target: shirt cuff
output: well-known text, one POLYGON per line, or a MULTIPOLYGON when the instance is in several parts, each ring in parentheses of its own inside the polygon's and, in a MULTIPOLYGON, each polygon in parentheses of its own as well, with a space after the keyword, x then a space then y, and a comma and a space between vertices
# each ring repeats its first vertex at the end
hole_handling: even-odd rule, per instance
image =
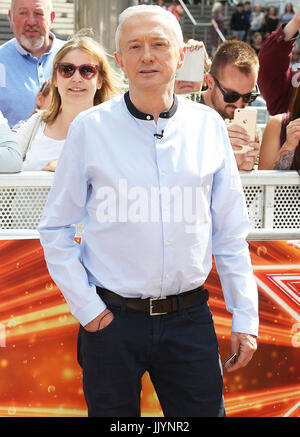
POLYGON ((83 327, 94 319, 107 308, 106 304, 102 301, 98 295, 97 295, 96 299, 91 302, 83 308, 80 308, 77 312, 77 310, 73 312, 74 317, 76 318, 83 327))
POLYGON ((232 332, 237 332, 241 333, 248 334, 258 337, 259 324, 259 320, 255 317, 251 318, 250 319, 249 314, 244 314, 238 311, 234 311, 232 319, 232 332))

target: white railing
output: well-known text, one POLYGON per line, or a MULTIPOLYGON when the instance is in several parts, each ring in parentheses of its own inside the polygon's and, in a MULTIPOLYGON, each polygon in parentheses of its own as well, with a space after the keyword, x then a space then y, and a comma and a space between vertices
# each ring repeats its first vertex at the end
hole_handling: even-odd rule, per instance
MULTIPOLYGON (((179 0, 179 2, 183 9, 186 15, 192 24, 193 28, 193 32, 192 33, 193 39, 195 39, 195 34, 197 26, 198 28, 202 27, 204 30, 204 42, 206 45, 207 41, 207 29, 211 27, 212 25, 211 21, 207 22, 200 22, 196 21, 194 17, 186 5, 183 1, 184 0, 179 0)), ((220 30, 220 29, 215 27, 215 29, 219 36, 219 37, 223 43, 226 39, 225 37, 220 30)), ((202 2, 200 6, 203 14, 204 2, 202 2)))
MULTIPOLYGON (((253 171, 251 172, 240 172, 246 200, 251 227, 247 240, 300 240, 300 178, 297 172, 291 171, 253 171)), ((54 174, 49 172, 24 172, 16 174, 0 174, 0 237, 11 235, 19 236, 37 236, 36 230, 52 183, 54 174)), ((82 228, 79 224, 76 229, 79 236, 82 228)))
POLYGON ((251 229, 248 240, 273 240, 300 239, 300 177, 296 171, 273 171, 267 170, 263 171, 241 172, 241 177, 248 209, 248 213, 251 225, 251 229))

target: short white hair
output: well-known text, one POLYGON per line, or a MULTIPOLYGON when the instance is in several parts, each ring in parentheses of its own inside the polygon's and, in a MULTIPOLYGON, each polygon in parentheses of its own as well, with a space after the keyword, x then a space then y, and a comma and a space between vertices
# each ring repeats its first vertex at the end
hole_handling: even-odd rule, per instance
POLYGON ((142 4, 129 7, 122 12, 119 16, 119 21, 115 36, 116 51, 120 53, 120 48, 119 41, 122 28, 123 25, 126 20, 131 17, 140 14, 148 14, 152 15, 156 14, 161 16, 168 20, 171 28, 173 32, 180 49, 184 44, 182 30, 178 21, 174 15, 170 12, 157 5, 148 5, 142 4))

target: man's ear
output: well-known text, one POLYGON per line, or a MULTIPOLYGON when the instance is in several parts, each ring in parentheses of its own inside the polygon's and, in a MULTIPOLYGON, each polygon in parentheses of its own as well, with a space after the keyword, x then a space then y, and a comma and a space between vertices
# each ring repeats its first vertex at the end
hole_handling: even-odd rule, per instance
POLYGON ((209 89, 213 89, 215 84, 213 76, 209 73, 208 72, 205 76, 205 80, 207 85, 209 89))
POLYGON ((11 29, 12 28, 13 22, 11 10, 9 10, 8 12, 8 16, 11 29))
POLYGON ((52 11, 50 15, 50 19, 51 27, 52 27, 55 17, 55 11, 52 11))
POLYGON ((39 92, 36 99, 37 108, 40 109, 42 105, 43 99, 42 93, 40 92, 39 92))
POLYGON ((124 72, 124 67, 121 54, 120 52, 114 52, 114 56, 117 63, 124 72))

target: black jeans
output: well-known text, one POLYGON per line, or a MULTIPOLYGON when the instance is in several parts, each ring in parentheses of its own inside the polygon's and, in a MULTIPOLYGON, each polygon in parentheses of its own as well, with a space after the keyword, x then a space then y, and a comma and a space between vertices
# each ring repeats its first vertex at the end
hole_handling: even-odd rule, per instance
POLYGON ((218 350, 218 345, 211 313, 206 303, 195 307, 176 312, 158 316, 151 316, 145 313, 133 311, 126 311, 121 308, 111 307, 115 319, 103 330, 91 333, 80 326, 78 338, 78 360, 83 369, 83 389, 90 417, 140 417, 141 376, 148 371, 162 408, 165 417, 219 417, 225 415, 223 396, 222 370, 218 350))

